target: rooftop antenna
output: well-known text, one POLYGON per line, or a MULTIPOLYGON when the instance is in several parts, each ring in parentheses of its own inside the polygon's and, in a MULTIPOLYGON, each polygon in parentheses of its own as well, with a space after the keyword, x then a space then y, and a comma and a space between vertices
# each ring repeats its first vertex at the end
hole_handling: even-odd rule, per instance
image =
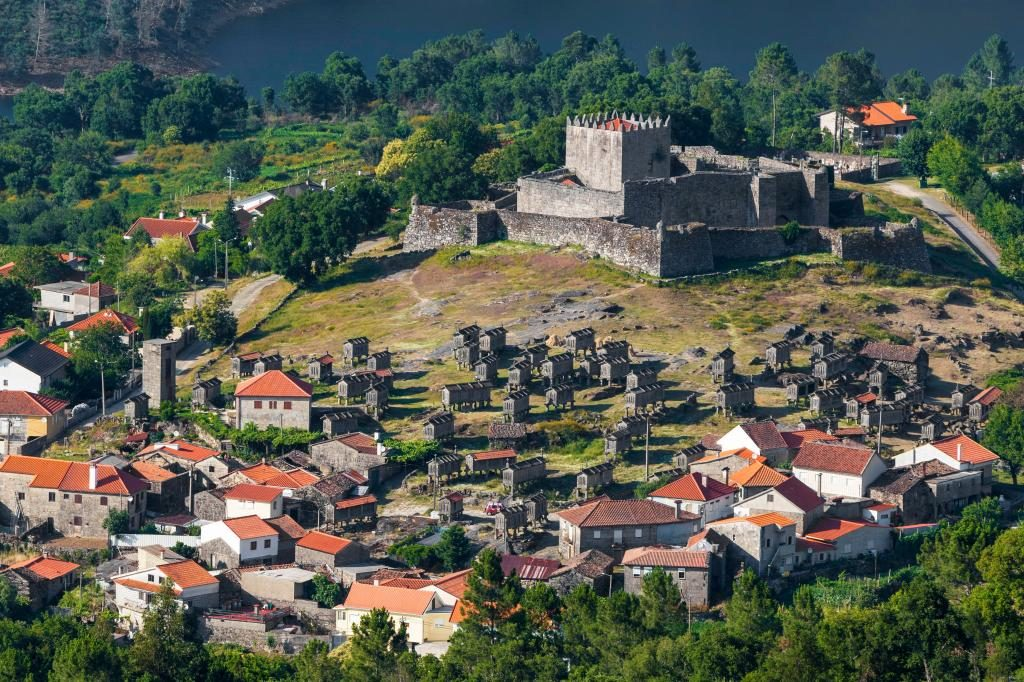
POLYGON ((227 174, 225 177, 229 185, 229 198, 232 194, 233 185, 234 181, 238 179, 233 169, 229 167, 227 170, 227 174))

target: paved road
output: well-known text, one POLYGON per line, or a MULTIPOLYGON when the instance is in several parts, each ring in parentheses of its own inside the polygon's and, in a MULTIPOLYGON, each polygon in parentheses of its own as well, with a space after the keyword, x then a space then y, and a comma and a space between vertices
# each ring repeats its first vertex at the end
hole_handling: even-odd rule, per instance
POLYGON ((998 271, 1000 259, 999 251, 995 247, 948 204, 935 196, 918 188, 898 182, 890 181, 882 185, 887 189, 899 195, 911 198, 920 199, 924 207, 949 226, 987 266, 998 271))

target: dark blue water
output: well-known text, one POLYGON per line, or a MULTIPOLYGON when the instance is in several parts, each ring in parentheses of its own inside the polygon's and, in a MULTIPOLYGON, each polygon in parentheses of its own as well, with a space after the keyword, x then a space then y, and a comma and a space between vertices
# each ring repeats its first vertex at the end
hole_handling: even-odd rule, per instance
POLYGON ((381 55, 405 56, 428 40, 478 28, 493 38, 512 30, 538 38, 546 52, 557 48, 562 37, 578 29, 599 37, 609 33, 616 35, 631 58, 643 65, 647 50, 657 43, 667 48, 684 41, 696 47, 704 67, 722 65, 745 79, 757 49, 776 40, 791 46, 801 68, 813 72, 829 53, 864 47, 874 52, 887 75, 915 66, 931 79, 945 72, 957 72, 990 34, 1001 33, 1024 60, 1024 0, 860 0, 852 3, 835 0, 581 0, 520 0, 503 4, 488 0, 391 0, 384 2, 341 0, 300 0, 257 17, 243 17, 226 27, 209 43, 208 54, 219 63, 218 73, 236 75, 253 91, 264 85, 278 86, 290 72, 320 69, 327 54, 338 49, 359 57, 370 72, 381 55))

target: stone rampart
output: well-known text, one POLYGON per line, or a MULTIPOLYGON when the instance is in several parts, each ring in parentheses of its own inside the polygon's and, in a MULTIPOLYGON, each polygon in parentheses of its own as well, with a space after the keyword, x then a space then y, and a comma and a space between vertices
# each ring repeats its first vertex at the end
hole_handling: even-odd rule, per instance
POLYGON ((494 241, 498 236, 497 226, 494 210, 486 209, 430 206, 414 204, 410 216, 409 224, 405 234, 404 247, 405 251, 426 251, 454 245, 472 246, 494 241))
POLYGON ((517 208, 524 213, 543 214, 575 218, 606 217, 623 215, 623 191, 605 191, 582 186, 570 180, 565 184, 550 179, 526 177, 520 179, 518 185, 517 208))
POLYGON ((916 218, 908 224, 888 223, 883 227, 867 228, 823 229, 822 234, 830 241, 833 254, 842 260, 865 261, 880 263, 894 267, 931 273, 931 266, 923 233, 916 218))
POLYGON ((737 260, 746 261, 774 259, 801 254, 828 252, 831 248, 830 242, 821 235, 820 230, 813 228, 802 228, 798 236, 790 242, 786 241, 778 228, 730 228, 714 227, 709 229, 711 248, 717 266, 724 262, 737 260))

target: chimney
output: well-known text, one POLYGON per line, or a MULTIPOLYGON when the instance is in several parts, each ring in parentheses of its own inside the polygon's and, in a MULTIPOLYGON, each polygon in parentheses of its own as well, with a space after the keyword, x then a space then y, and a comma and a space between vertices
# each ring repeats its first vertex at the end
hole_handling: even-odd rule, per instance
POLYGON ((723 467, 722 470, 725 485, 729 485, 729 480, 730 468, 728 467, 723 467))
POLYGON ((675 500, 675 518, 680 520, 681 516, 681 510, 682 500, 675 500))
POLYGON ((88 485, 90 490, 95 490, 97 486, 97 465, 94 463, 89 463, 89 483, 88 485))
POLYGON ((324 178, 321 181, 321 187, 323 190, 327 190, 327 180, 328 179, 324 178))
POLYGON ((818 472, 817 477, 817 493, 819 497, 822 497, 822 482, 823 474, 818 472))
POLYGON ((204 212, 200 213, 200 223, 204 225, 206 225, 208 220, 208 214, 207 212, 204 212))
POLYGON ((901 109, 904 114, 908 113, 909 106, 907 100, 903 100, 901 105, 901 109))
POLYGON ((957 451, 957 462, 962 462, 962 444, 958 443, 956 453, 957 451))
POLYGON ((164 220, 166 215, 164 211, 160 211, 158 215, 160 220, 164 220))
POLYGON ((380 442, 381 440, 381 435, 380 431, 375 431, 373 435, 373 437, 376 442, 380 442))
POLYGON ((182 210, 179 210, 178 217, 180 218, 184 218, 185 216, 185 212, 182 208, 182 210))

